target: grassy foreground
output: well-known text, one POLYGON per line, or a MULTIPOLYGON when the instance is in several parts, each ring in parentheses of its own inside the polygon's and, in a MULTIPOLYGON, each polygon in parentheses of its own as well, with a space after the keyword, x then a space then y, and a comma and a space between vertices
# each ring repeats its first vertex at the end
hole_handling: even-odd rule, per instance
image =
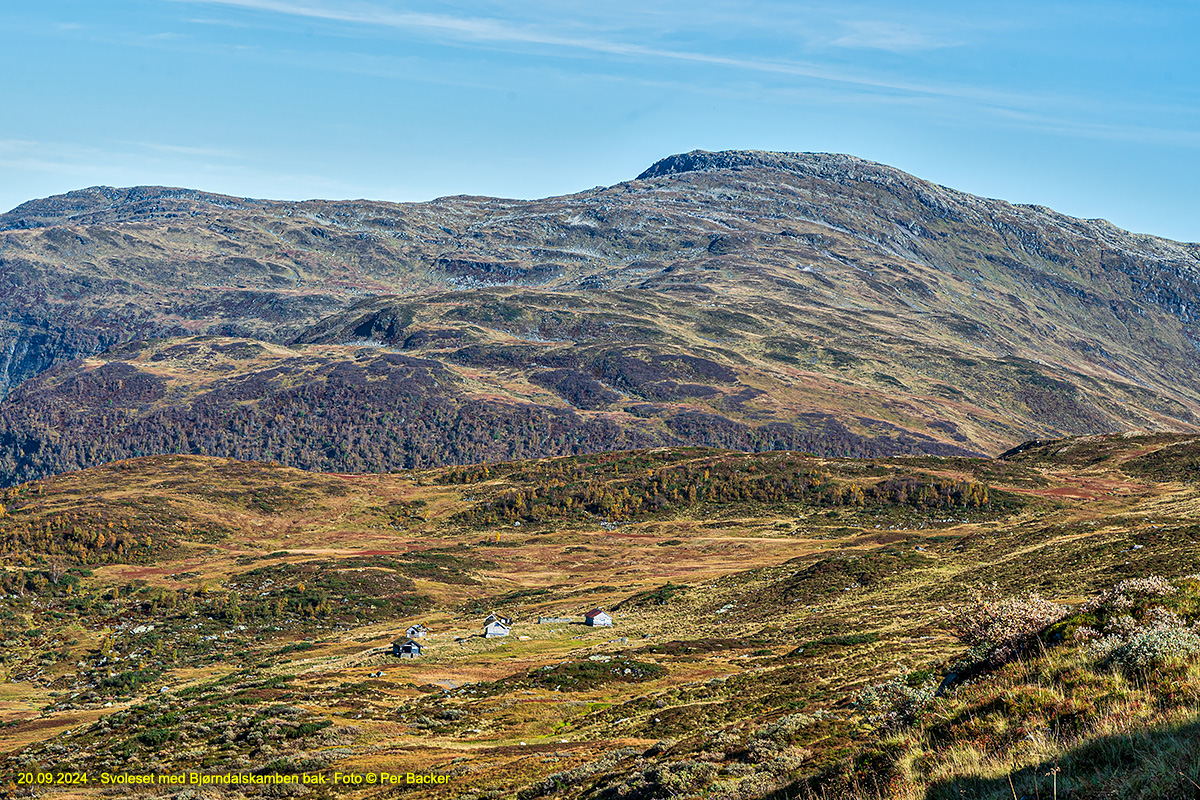
POLYGON ((385 475, 321 475, 260 463, 179 456, 135 459, 8 489, 3 494, 0 719, 0 791, 11 796, 256 797, 260 796, 449 797, 739 798, 1190 797, 1200 795, 1200 636, 1200 490, 1195 439, 1150 434, 1059 440, 998 460, 923 457, 864 460, 668 449, 385 475), (418 620, 430 628, 422 657, 403 661, 388 654, 390 643, 418 620), (188 785, 192 774, 294 777, 295 784, 188 785), (515 618, 511 637, 483 639, 482 618, 492 610, 515 618), (598 605, 614 615, 613 628, 587 628, 581 614, 598 605), (379 776, 411 773, 444 782, 390 785, 379 776), (154 783, 103 784, 102 775, 150 777, 154 783))

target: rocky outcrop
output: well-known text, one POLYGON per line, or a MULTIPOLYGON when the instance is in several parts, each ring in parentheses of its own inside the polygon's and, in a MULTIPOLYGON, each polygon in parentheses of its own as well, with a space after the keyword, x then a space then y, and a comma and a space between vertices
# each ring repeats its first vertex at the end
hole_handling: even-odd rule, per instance
POLYGON ((57 365, 102 352, 117 341, 103 332, 56 325, 43 320, 4 324, 0 329, 0 397, 4 396, 19 383, 57 365))

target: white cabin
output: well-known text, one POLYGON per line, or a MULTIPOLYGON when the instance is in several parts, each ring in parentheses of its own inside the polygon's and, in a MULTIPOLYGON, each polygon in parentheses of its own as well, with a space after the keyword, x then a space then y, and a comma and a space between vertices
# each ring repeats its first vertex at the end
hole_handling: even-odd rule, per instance
POLYGON ((510 635, 511 625, 498 619, 489 622, 485 625, 483 634, 485 638, 492 638, 510 635))
POLYGON ((599 608, 595 608, 585 613, 585 624, 598 627, 607 627, 613 625, 613 619, 611 615, 599 608))

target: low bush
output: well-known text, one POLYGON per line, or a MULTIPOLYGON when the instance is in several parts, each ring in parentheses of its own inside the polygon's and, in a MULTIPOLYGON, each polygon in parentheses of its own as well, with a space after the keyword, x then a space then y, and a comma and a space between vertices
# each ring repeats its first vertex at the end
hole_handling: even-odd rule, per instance
POLYGON ((866 713, 870 722, 884 728, 896 728, 908 726, 919 720, 932 705, 936 695, 936 685, 931 682, 912 687, 905 679, 894 679, 864 689, 857 693, 852 702, 852 707, 866 713))
POLYGON ((1038 642, 1038 635, 1049 626, 1065 618, 1070 610, 1066 607, 1049 601, 1032 592, 1022 596, 1003 598, 998 596, 996 587, 985 590, 976 590, 973 600, 951 613, 951 628, 961 641, 977 648, 973 655, 990 666, 999 666, 1025 651, 1038 642))
POLYGON ((1200 652, 1200 636, 1186 628, 1162 626, 1139 630, 1113 648, 1104 660, 1104 665, 1132 674, 1141 673, 1173 663, 1187 661, 1200 652))
POLYGON ((666 675, 667 670, 660 665, 623 658, 617 658, 610 661, 592 661, 568 662, 530 672, 531 682, 535 685, 567 691, 584 691, 611 683, 636 683, 653 680, 666 675))

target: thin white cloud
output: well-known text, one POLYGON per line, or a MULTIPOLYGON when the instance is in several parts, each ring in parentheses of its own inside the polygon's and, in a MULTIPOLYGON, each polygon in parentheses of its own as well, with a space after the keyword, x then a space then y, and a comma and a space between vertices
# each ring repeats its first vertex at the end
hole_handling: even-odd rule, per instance
POLYGON ((159 152, 202 157, 207 158, 222 158, 226 159, 240 157, 236 152, 228 150, 212 148, 177 145, 164 143, 142 142, 128 142, 131 144, 159 152))
POLYGON ((847 85, 1004 104, 1025 101, 1026 97, 969 87, 929 84, 875 77, 798 61, 730 57, 690 51, 659 48, 595 38, 565 36, 539 28, 514 25, 498 19, 401 12, 366 5, 333 8, 294 0, 169 0, 175 2, 224 6, 304 18, 406 30, 424 30, 471 41, 506 44, 550 46, 572 54, 580 51, 625 57, 643 58, 709 65, 747 71, 808 78, 847 85))
POLYGON ((103 157, 118 156, 132 159, 143 158, 146 150, 161 153, 220 159, 235 159, 240 157, 239 153, 226 149, 182 145, 167 143, 139 141, 114 142, 120 149, 108 147, 87 146, 64 142, 40 141, 21 139, 1 139, 0 144, 0 158, 50 164, 59 164, 83 161, 90 161, 103 157))
POLYGON ((1112 124, 1057 117, 1009 109, 996 109, 996 113, 1002 118, 1039 131, 1097 139, 1135 142, 1148 145, 1190 147, 1200 147, 1200 131, 1121 124, 1112 124))
POLYGON ((99 158, 103 155, 101 149, 65 143, 46 142, 18 139, 0 140, 0 166, 28 169, 58 171, 60 167, 69 168, 72 164, 99 158))
POLYGON ((312 19, 390 27, 400 29, 423 29, 488 41, 573 46, 582 46, 586 41, 540 32, 531 28, 522 28, 494 19, 392 11, 378 7, 360 6, 353 8, 331 8, 285 0, 172 0, 178 2, 227 6, 312 19))
POLYGON ((37 142, 31 140, 13 139, 0 139, 0 155, 11 152, 23 150, 38 146, 37 142))
MULTIPOLYGON (((90 163, 68 162, 32 157, 26 157, 8 158, 0 157, 0 168, 17 171, 21 171, 45 174, 70 176, 74 178, 79 175, 97 173, 110 168, 106 163, 90 163)), ((25 201, 18 199, 18 204, 25 201)))
POLYGON ((928 33, 907 25, 884 21, 856 21, 845 24, 849 31, 844 35, 833 40, 831 44, 837 47, 859 49, 874 49, 901 53, 944 48, 961 44, 960 42, 938 39, 928 33))
POLYGON ((245 23, 222 19, 214 18, 186 18, 181 21, 189 24, 206 25, 243 29, 251 27, 245 23))
POLYGON ((357 196, 362 193, 361 187, 330 176, 293 171, 289 168, 274 169, 265 161, 257 166, 227 162, 171 159, 169 155, 178 150, 204 152, 204 148, 181 148, 177 146, 137 142, 114 143, 113 147, 76 145, 64 142, 0 139, 0 170, 10 171, 6 185, 0 187, 0 205, 10 209, 37 196, 45 196, 46 192, 22 194, 13 184, 47 185, 44 176, 55 176, 56 192, 93 185, 131 186, 136 185, 186 186, 241 196, 273 197, 357 196), (146 149, 162 152, 162 156, 148 155, 146 149))

